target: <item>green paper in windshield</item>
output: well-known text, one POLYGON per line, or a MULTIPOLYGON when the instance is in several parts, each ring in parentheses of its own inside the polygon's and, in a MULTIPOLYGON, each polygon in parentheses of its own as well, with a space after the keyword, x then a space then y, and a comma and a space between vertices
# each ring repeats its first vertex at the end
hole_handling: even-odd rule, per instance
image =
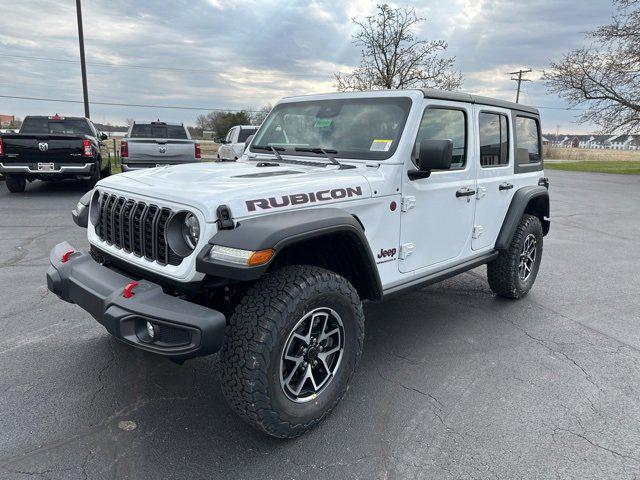
POLYGON ((333 121, 332 119, 316 118, 314 125, 315 128, 325 128, 330 127, 333 121))

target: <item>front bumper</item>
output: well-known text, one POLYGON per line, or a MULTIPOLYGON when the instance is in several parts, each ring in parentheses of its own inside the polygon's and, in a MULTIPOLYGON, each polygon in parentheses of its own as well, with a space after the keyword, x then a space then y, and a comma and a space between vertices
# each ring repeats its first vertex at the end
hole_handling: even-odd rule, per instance
POLYGON ((0 173, 15 174, 26 174, 49 175, 63 174, 84 175, 90 175, 93 173, 94 163, 70 164, 62 164, 53 162, 42 162, 45 163, 54 163, 54 170, 39 170, 37 163, 19 164, 0 163, 0 173))
POLYGON ((76 304, 88 312, 114 336, 122 341, 139 349, 159 354, 175 360, 180 360, 214 353, 220 349, 224 341, 225 317, 221 312, 165 294, 160 286, 145 280, 139 280, 130 299, 123 296, 124 287, 135 279, 116 272, 98 263, 87 253, 77 251, 70 256, 66 262, 62 262, 63 255, 74 248, 66 242, 54 246, 50 256, 50 266, 47 272, 47 283, 49 290, 65 301, 76 304), (157 327, 154 339, 149 338, 146 327, 148 321, 157 327))

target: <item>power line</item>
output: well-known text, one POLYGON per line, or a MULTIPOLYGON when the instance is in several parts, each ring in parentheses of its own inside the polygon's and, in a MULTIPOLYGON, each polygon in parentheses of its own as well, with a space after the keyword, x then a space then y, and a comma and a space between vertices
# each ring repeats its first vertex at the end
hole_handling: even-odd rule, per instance
MULTIPOLYGON (((110 106, 123 106, 147 108, 175 109, 180 110, 210 111, 235 112, 239 112, 243 111, 251 113, 255 113, 259 112, 254 110, 238 109, 212 108, 208 107, 178 106, 139 104, 133 104, 114 102, 90 101, 90 104, 110 106)), ((20 96, 0 95, 0 98, 27 100, 66 103, 83 104, 83 101, 75 100, 49 98, 20 96)))
MULTIPOLYGON (((134 104, 114 102, 94 101, 90 101, 90 104, 113 106, 126 106, 148 108, 176 109, 181 110, 210 111, 236 112, 245 111, 251 113, 256 113, 259 111, 242 109, 219 108, 184 106, 157 105, 141 104, 134 104)), ((44 101, 64 103, 75 103, 73 104, 84 103, 81 101, 64 99, 39 97, 21 96, 0 95, 0 98, 40 101, 44 101)), ((532 105, 532 107, 543 110, 581 111, 587 110, 585 108, 565 107, 539 106, 532 105)))
MULTIPOLYGON (((86 62, 86 65, 113 68, 125 68, 138 69, 182 72, 187 73, 196 73, 219 74, 225 70, 195 69, 190 68, 170 67, 150 66, 135 64, 122 64, 99 62, 86 62)), ((69 63, 76 64, 78 60, 57 58, 50 58, 22 55, 7 54, 1 53, 0 57, 14 58, 28 60, 47 62, 69 63)), ((308 74, 285 73, 286 76, 290 77, 313 78, 318 78, 318 75, 308 74)), ((241 73, 244 75, 259 75, 264 76, 265 72, 250 71, 241 73)))

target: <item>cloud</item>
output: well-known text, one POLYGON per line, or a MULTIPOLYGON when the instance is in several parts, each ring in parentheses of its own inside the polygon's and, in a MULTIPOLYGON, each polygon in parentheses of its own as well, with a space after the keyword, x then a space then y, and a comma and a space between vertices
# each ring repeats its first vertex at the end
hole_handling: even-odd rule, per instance
MULTIPOLYGON (((355 30, 350 19, 373 13, 376 2, 367 0, 261 0, 177 0, 169 2, 154 0, 84 0, 83 7, 90 98, 104 101, 234 108, 263 105, 288 95, 332 91, 334 72, 347 70, 359 62, 359 52, 350 39, 355 30)), ((505 73, 524 66, 536 69, 535 80, 549 60, 582 43, 584 32, 608 21, 612 11, 609 0, 580 1, 576 0, 427 0, 408 3, 429 20, 419 30, 424 38, 441 38, 449 42, 449 51, 465 76, 464 90, 513 100, 515 85, 505 73)), ((5 5, 0 33, 0 84, 5 95, 81 99, 76 20, 73 1, 32 0, 5 5), (42 61, 3 55, 67 60, 71 62, 42 61)), ((198 112, 93 105, 92 112, 97 121, 122 122, 126 117, 167 119, 192 122, 198 112)), ((17 114, 61 112, 80 115, 82 105, 45 103, 0 99, 0 112, 17 114)), ((541 81, 524 84, 523 101, 540 106, 563 107, 562 101, 547 94, 541 81)), ((575 114, 554 110, 542 111, 549 120, 575 130, 583 128, 569 125, 575 114)))

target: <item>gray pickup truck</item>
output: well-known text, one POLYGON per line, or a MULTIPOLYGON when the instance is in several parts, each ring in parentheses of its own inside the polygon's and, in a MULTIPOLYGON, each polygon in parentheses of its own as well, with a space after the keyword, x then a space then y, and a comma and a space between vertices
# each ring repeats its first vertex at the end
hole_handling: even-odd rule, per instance
POLYGON ((200 144, 191 139, 187 129, 182 123, 157 122, 134 122, 130 127, 125 138, 121 141, 121 151, 122 171, 128 171, 177 164, 199 162, 201 158, 200 144))

